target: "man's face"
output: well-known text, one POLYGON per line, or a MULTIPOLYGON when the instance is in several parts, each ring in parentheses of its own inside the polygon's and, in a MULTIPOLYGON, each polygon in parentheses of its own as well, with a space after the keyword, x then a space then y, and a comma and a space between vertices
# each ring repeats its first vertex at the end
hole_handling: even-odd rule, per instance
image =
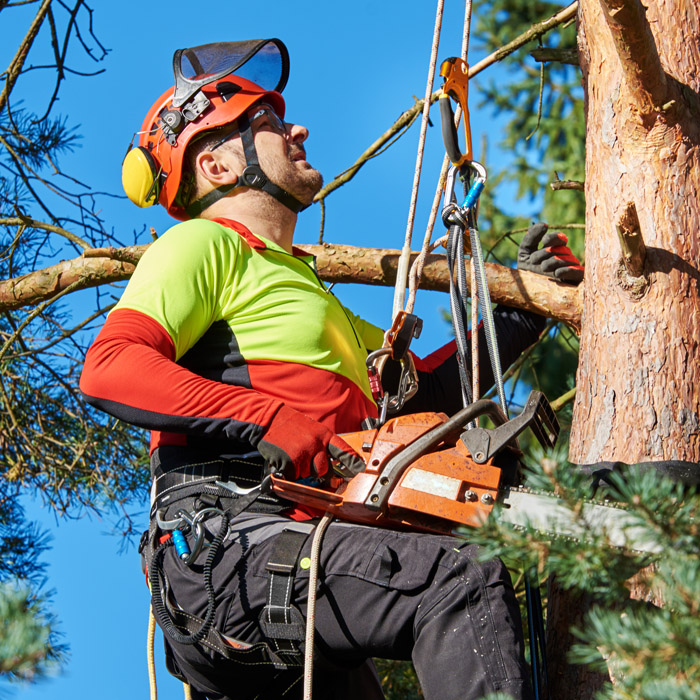
MULTIPOLYGON (((254 137, 255 146, 261 168, 270 180, 291 194, 304 204, 310 204, 315 194, 321 189, 323 182, 322 175, 307 162, 304 142, 308 136, 308 130, 303 126, 283 122, 269 105, 260 104, 253 107, 248 113, 254 137)), ((239 156, 245 168, 245 159, 241 142, 239 137, 231 140, 233 149, 239 156)))

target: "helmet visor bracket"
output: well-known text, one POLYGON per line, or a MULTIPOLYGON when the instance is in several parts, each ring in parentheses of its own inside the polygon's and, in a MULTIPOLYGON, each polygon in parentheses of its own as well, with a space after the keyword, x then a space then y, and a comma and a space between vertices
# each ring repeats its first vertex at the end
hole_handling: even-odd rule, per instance
POLYGON ((173 68, 175 79, 175 86, 172 104, 177 109, 189 101, 202 87, 231 74, 240 76, 260 86, 265 90, 281 92, 286 84, 289 74, 289 55, 286 47, 280 39, 266 39, 231 42, 219 42, 175 51, 173 58, 173 68))

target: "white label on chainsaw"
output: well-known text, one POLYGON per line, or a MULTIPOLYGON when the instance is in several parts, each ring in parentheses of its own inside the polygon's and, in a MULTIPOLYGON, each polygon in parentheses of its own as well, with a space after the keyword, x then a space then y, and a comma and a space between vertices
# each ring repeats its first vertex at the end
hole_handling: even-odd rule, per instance
POLYGON ((462 483, 461 479, 458 479, 413 467, 406 475, 401 483, 402 487, 446 498, 453 500, 457 499, 462 483))

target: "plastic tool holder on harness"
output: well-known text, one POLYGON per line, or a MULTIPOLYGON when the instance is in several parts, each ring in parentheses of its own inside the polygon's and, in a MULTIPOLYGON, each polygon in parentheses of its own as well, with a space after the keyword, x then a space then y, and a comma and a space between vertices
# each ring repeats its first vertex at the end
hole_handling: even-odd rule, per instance
POLYGON ((422 330, 422 320, 415 315, 401 310, 396 316, 391 328, 385 335, 385 346, 369 354, 366 361, 372 394, 379 407, 379 417, 375 419, 366 419, 363 423, 363 429, 379 428, 386 422, 388 415, 394 415, 402 409, 406 401, 416 394, 418 387, 418 377, 412 357, 409 352, 409 347, 412 340, 419 337, 422 330), (400 363, 401 369, 396 394, 391 395, 385 392, 382 383, 382 372, 389 358, 400 363))

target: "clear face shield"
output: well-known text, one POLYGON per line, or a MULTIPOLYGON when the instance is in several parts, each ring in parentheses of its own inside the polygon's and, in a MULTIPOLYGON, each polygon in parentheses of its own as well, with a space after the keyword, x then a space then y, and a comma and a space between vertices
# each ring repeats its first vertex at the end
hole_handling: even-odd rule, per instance
POLYGON ((283 42, 278 39, 268 39, 231 42, 219 42, 175 51, 173 58, 173 68, 175 79, 175 86, 172 105, 176 108, 182 107, 204 86, 233 73, 254 83, 265 90, 281 92, 285 86, 289 75, 289 54, 283 42))

